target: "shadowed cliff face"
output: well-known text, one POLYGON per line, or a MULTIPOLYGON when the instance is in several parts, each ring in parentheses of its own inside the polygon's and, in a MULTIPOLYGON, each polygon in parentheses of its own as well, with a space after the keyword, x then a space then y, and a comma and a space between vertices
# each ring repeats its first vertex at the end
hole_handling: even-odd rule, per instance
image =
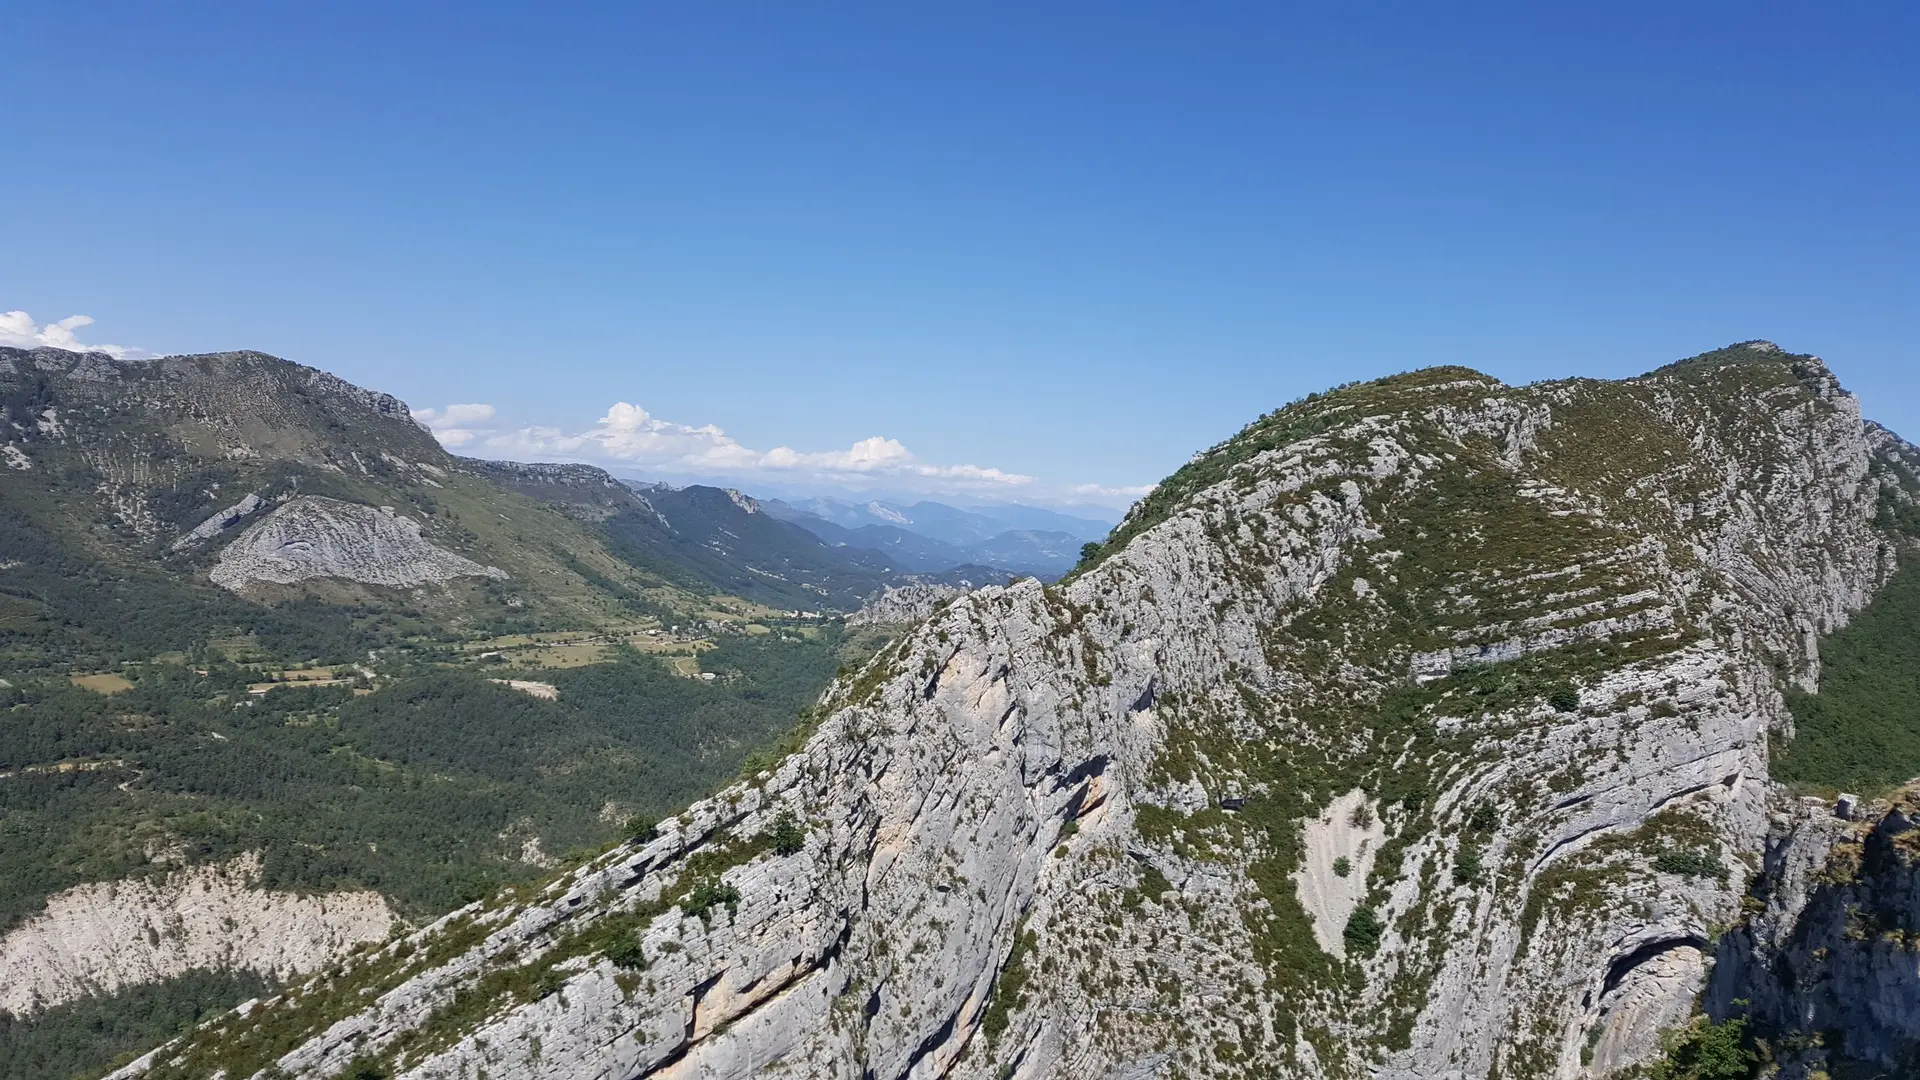
POLYGON ((1849 1066, 1863 1067, 1862 1075, 1911 1075, 1920 1069, 1920 832, 1920 799, 1912 790, 1844 819, 1823 801, 1782 799, 1768 843, 1765 871, 1754 880, 1749 920, 1721 940, 1705 1007, 1714 1017, 1750 1016, 1754 1030, 1774 1044, 1786 1077, 1799 1077, 1823 1068, 1845 1077, 1849 1066))
POLYGON ((828 694, 819 728, 782 766, 690 809, 650 839, 567 874, 543 892, 473 908, 287 996, 230 1018, 126 1071, 157 1076, 334 1076, 357 1061, 412 1077, 1176 1077, 1578 1077, 1643 1062, 1692 1005, 1714 929, 1732 923, 1767 830, 1767 733, 1787 726, 1779 679, 1816 680, 1815 639, 1869 599, 1894 565, 1894 543, 1873 525, 1882 499, 1908 497, 1873 470, 1879 449, 1850 399, 1812 358, 1737 348, 1622 383, 1562 382, 1514 390, 1466 369, 1439 369, 1344 389, 1276 412, 1198 459, 1137 510, 1091 566, 1054 588, 1027 581, 959 597, 828 694))

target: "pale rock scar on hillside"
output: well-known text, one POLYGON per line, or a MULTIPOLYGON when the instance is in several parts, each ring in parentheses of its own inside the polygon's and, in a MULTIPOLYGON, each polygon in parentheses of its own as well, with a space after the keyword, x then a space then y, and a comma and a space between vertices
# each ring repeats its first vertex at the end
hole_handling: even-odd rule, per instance
POLYGON ((318 496, 299 496, 285 503, 248 528, 222 549, 210 576, 216 584, 237 592, 254 583, 292 584, 314 578, 340 578, 366 584, 403 587, 442 582, 465 576, 507 578, 506 571, 483 565, 433 545, 422 537, 419 523, 386 507, 371 507, 318 496))
POLYGON ((1366 882, 1386 831, 1377 811, 1364 792, 1356 789, 1334 800, 1323 814, 1305 824, 1305 859, 1293 876, 1303 906, 1312 918, 1315 940, 1327 953, 1345 958, 1344 928, 1364 897, 1366 882))
POLYGON ((307 975, 346 955, 355 945, 386 940, 394 919, 380 894, 363 891, 308 895, 261 889, 259 858, 247 854, 226 863, 181 869, 161 876, 82 885, 50 896, 43 911, 0 936, 0 1008, 19 1017, 92 994, 110 994, 126 987, 163 980, 195 969, 248 970, 281 980, 307 975))

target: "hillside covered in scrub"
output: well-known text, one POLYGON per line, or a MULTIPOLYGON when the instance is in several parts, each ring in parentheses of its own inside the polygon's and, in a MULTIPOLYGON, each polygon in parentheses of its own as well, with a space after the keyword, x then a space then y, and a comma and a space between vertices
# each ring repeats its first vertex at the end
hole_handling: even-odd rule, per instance
POLYGON ((839 617, 890 584, 920 581, 875 551, 843 552, 717 488, 638 491, 591 467, 474 462, 448 454, 397 399, 282 359, 246 352, 129 361, 52 349, 0 349, 0 1074, 32 1080, 95 1072, 261 990, 301 979, 360 946, 577 861, 728 782, 787 733, 840 667, 859 664, 890 632, 883 626, 847 631, 839 617))
POLYGON ((1798 1025, 1801 986, 1768 962, 1811 934, 1836 964, 1885 937, 1846 933, 1847 898, 1809 885, 1836 858, 1866 858, 1854 887, 1904 880, 1877 842, 1849 831, 1866 806, 1804 798, 1861 779, 1858 759, 1831 750, 1854 700, 1883 636, 1904 632, 1920 453, 1871 423, 1820 360, 1750 341, 1617 382, 1566 380, 1515 388, 1465 368, 1430 369, 1319 394, 1268 414, 1175 473, 1056 586, 1029 579, 940 601, 912 631, 833 683, 787 757, 540 885, 499 893, 220 1018, 120 1071, 122 1077, 663 1077, 1080 1078, 1084 1077, 1553 1078, 1623 1076, 1704 1059, 1802 1077, 1847 1058, 1886 1068, 1920 1041, 1883 1015, 1843 1048, 1798 1025), (1777 745, 1803 784, 1793 789, 1773 777, 1777 745))

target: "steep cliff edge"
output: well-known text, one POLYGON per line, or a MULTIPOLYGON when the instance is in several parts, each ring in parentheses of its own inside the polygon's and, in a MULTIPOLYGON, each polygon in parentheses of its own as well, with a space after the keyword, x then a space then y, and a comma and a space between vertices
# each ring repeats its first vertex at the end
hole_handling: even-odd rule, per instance
POLYGON ((1864 1075, 1911 1075, 1920 1070, 1920 924, 1920 793, 1910 789, 1872 807, 1780 795, 1768 839, 1764 872, 1755 878, 1745 921, 1721 939, 1703 1010, 1717 1019, 1744 1018, 1768 1044, 1785 1080, 1802 1080, 1815 1072, 1865 1066, 1864 1075))
POLYGON ((1515 389, 1463 368, 1437 369, 1347 388, 1272 413, 1178 472, 1119 529, 1096 561, 1055 589, 1027 581, 961 596, 830 693, 801 751, 540 892, 473 908, 212 1025, 124 1071, 162 1077, 335 1076, 363 1065, 410 1077, 1125 1077, 1595 1077, 1648 1058, 1662 1030, 1689 1014, 1715 929, 1733 923, 1768 829, 1767 735, 1789 727, 1780 682, 1817 683, 1816 639, 1870 599, 1895 565, 1896 544, 1877 523, 1895 488, 1855 404, 1817 360, 1744 345, 1619 383, 1568 381, 1515 389))

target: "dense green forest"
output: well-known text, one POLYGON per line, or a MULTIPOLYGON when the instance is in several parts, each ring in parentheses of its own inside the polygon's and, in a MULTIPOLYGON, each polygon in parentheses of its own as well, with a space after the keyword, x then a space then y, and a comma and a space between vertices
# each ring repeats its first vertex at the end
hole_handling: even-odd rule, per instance
MULTIPOLYGON (((259 672, 210 657, 203 668, 161 661, 122 668, 133 687, 108 697, 49 674, 0 688, 0 931, 35 913, 49 893, 83 882, 163 870, 180 858, 200 862, 258 850, 266 886, 302 890, 370 888, 383 892, 402 914, 418 921, 546 871, 521 857, 528 839, 562 859, 624 837, 632 816, 664 816, 718 787, 792 726, 842 663, 854 662, 877 645, 871 634, 849 638, 831 625, 761 634, 725 634, 699 659, 714 680, 685 678, 660 659, 623 646, 608 663, 542 672, 450 661, 454 654, 423 650, 378 679, 378 690, 357 696, 350 687, 282 688, 251 696, 259 672), (557 688, 558 700, 541 700, 490 680, 535 677, 557 688)), ((96 1074, 118 1056, 144 1049, 263 989, 252 975, 200 973, 15 1019, 0 1012, 0 1077, 49 1080, 96 1074)))
MULTIPOLYGON (((179 860, 208 861, 257 850, 268 887, 302 890, 369 888, 383 892, 403 915, 418 921, 547 871, 523 857, 529 840, 560 859, 596 850, 625 835, 632 817, 668 815, 721 785, 795 724, 837 669, 874 646, 831 625, 761 634, 727 633, 699 658, 713 681, 684 677, 661 659, 621 646, 608 662, 558 671, 456 662, 457 653, 427 648, 384 666, 371 694, 343 686, 247 692, 261 673, 208 655, 201 663, 152 662, 121 668, 132 688, 108 697, 49 674, 0 686, 0 931, 33 914, 50 893, 80 883, 164 870, 179 860), (556 687, 557 700, 539 699, 491 680, 534 678, 556 687)), ((98 1073, 114 1057, 145 1048, 262 989, 252 976, 200 973, 15 1019, 0 1012, 0 1076, 52 1080, 98 1073)))
POLYGON ((748 755, 790 728, 836 670, 839 634, 829 626, 810 638, 798 634, 728 635, 701 659, 716 680, 685 679, 655 657, 621 648, 611 663, 539 673, 422 663, 362 697, 343 687, 245 692, 255 673, 214 661, 204 675, 177 663, 127 668, 134 688, 106 697, 49 677, 6 689, 0 720, 0 789, 0 928, 30 914, 52 890, 142 870, 153 853, 181 845, 195 861, 260 850, 269 886, 308 889, 364 887, 380 890, 410 916, 424 918, 539 872, 520 858, 523 843, 536 836, 549 854, 600 846, 617 835, 626 815, 671 813, 734 775, 748 755), (558 701, 539 700, 488 679, 537 676, 558 688, 558 701))
MULTIPOLYGON (((224 590, 157 570, 129 571, 78 555, 70 541, 40 529, 0 503, 0 551, 5 553, 6 573, 0 576, 0 660, 9 672, 57 667, 91 670, 168 652, 186 652, 214 636, 241 636, 253 639, 264 652, 279 656, 335 662, 363 656, 367 650, 395 640, 407 619, 358 617, 352 608, 303 598, 274 607, 249 603, 224 590)), ((423 626, 408 624, 404 630, 417 633, 423 626)))
POLYGON ((115 995, 92 997, 47 1010, 25 1022, 0 1011, 0 1075, 11 1080, 68 1080, 99 1075, 137 1047, 149 1047, 186 1031, 205 1018, 265 992, 268 985, 252 973, 196 971, 160 983, 134 987, 115 995))
POLYGON ((1822 674, 1817 695, 1789 689, 1787 695, 1797 730, 1796 738, 1776 751, 1772 769, 1775 778, 1808 788, 1878 794, 1920 775, 1920 568, 1909 562, 1897 571, 1879 595, 1844 628, 1821 641, 1822 674))

